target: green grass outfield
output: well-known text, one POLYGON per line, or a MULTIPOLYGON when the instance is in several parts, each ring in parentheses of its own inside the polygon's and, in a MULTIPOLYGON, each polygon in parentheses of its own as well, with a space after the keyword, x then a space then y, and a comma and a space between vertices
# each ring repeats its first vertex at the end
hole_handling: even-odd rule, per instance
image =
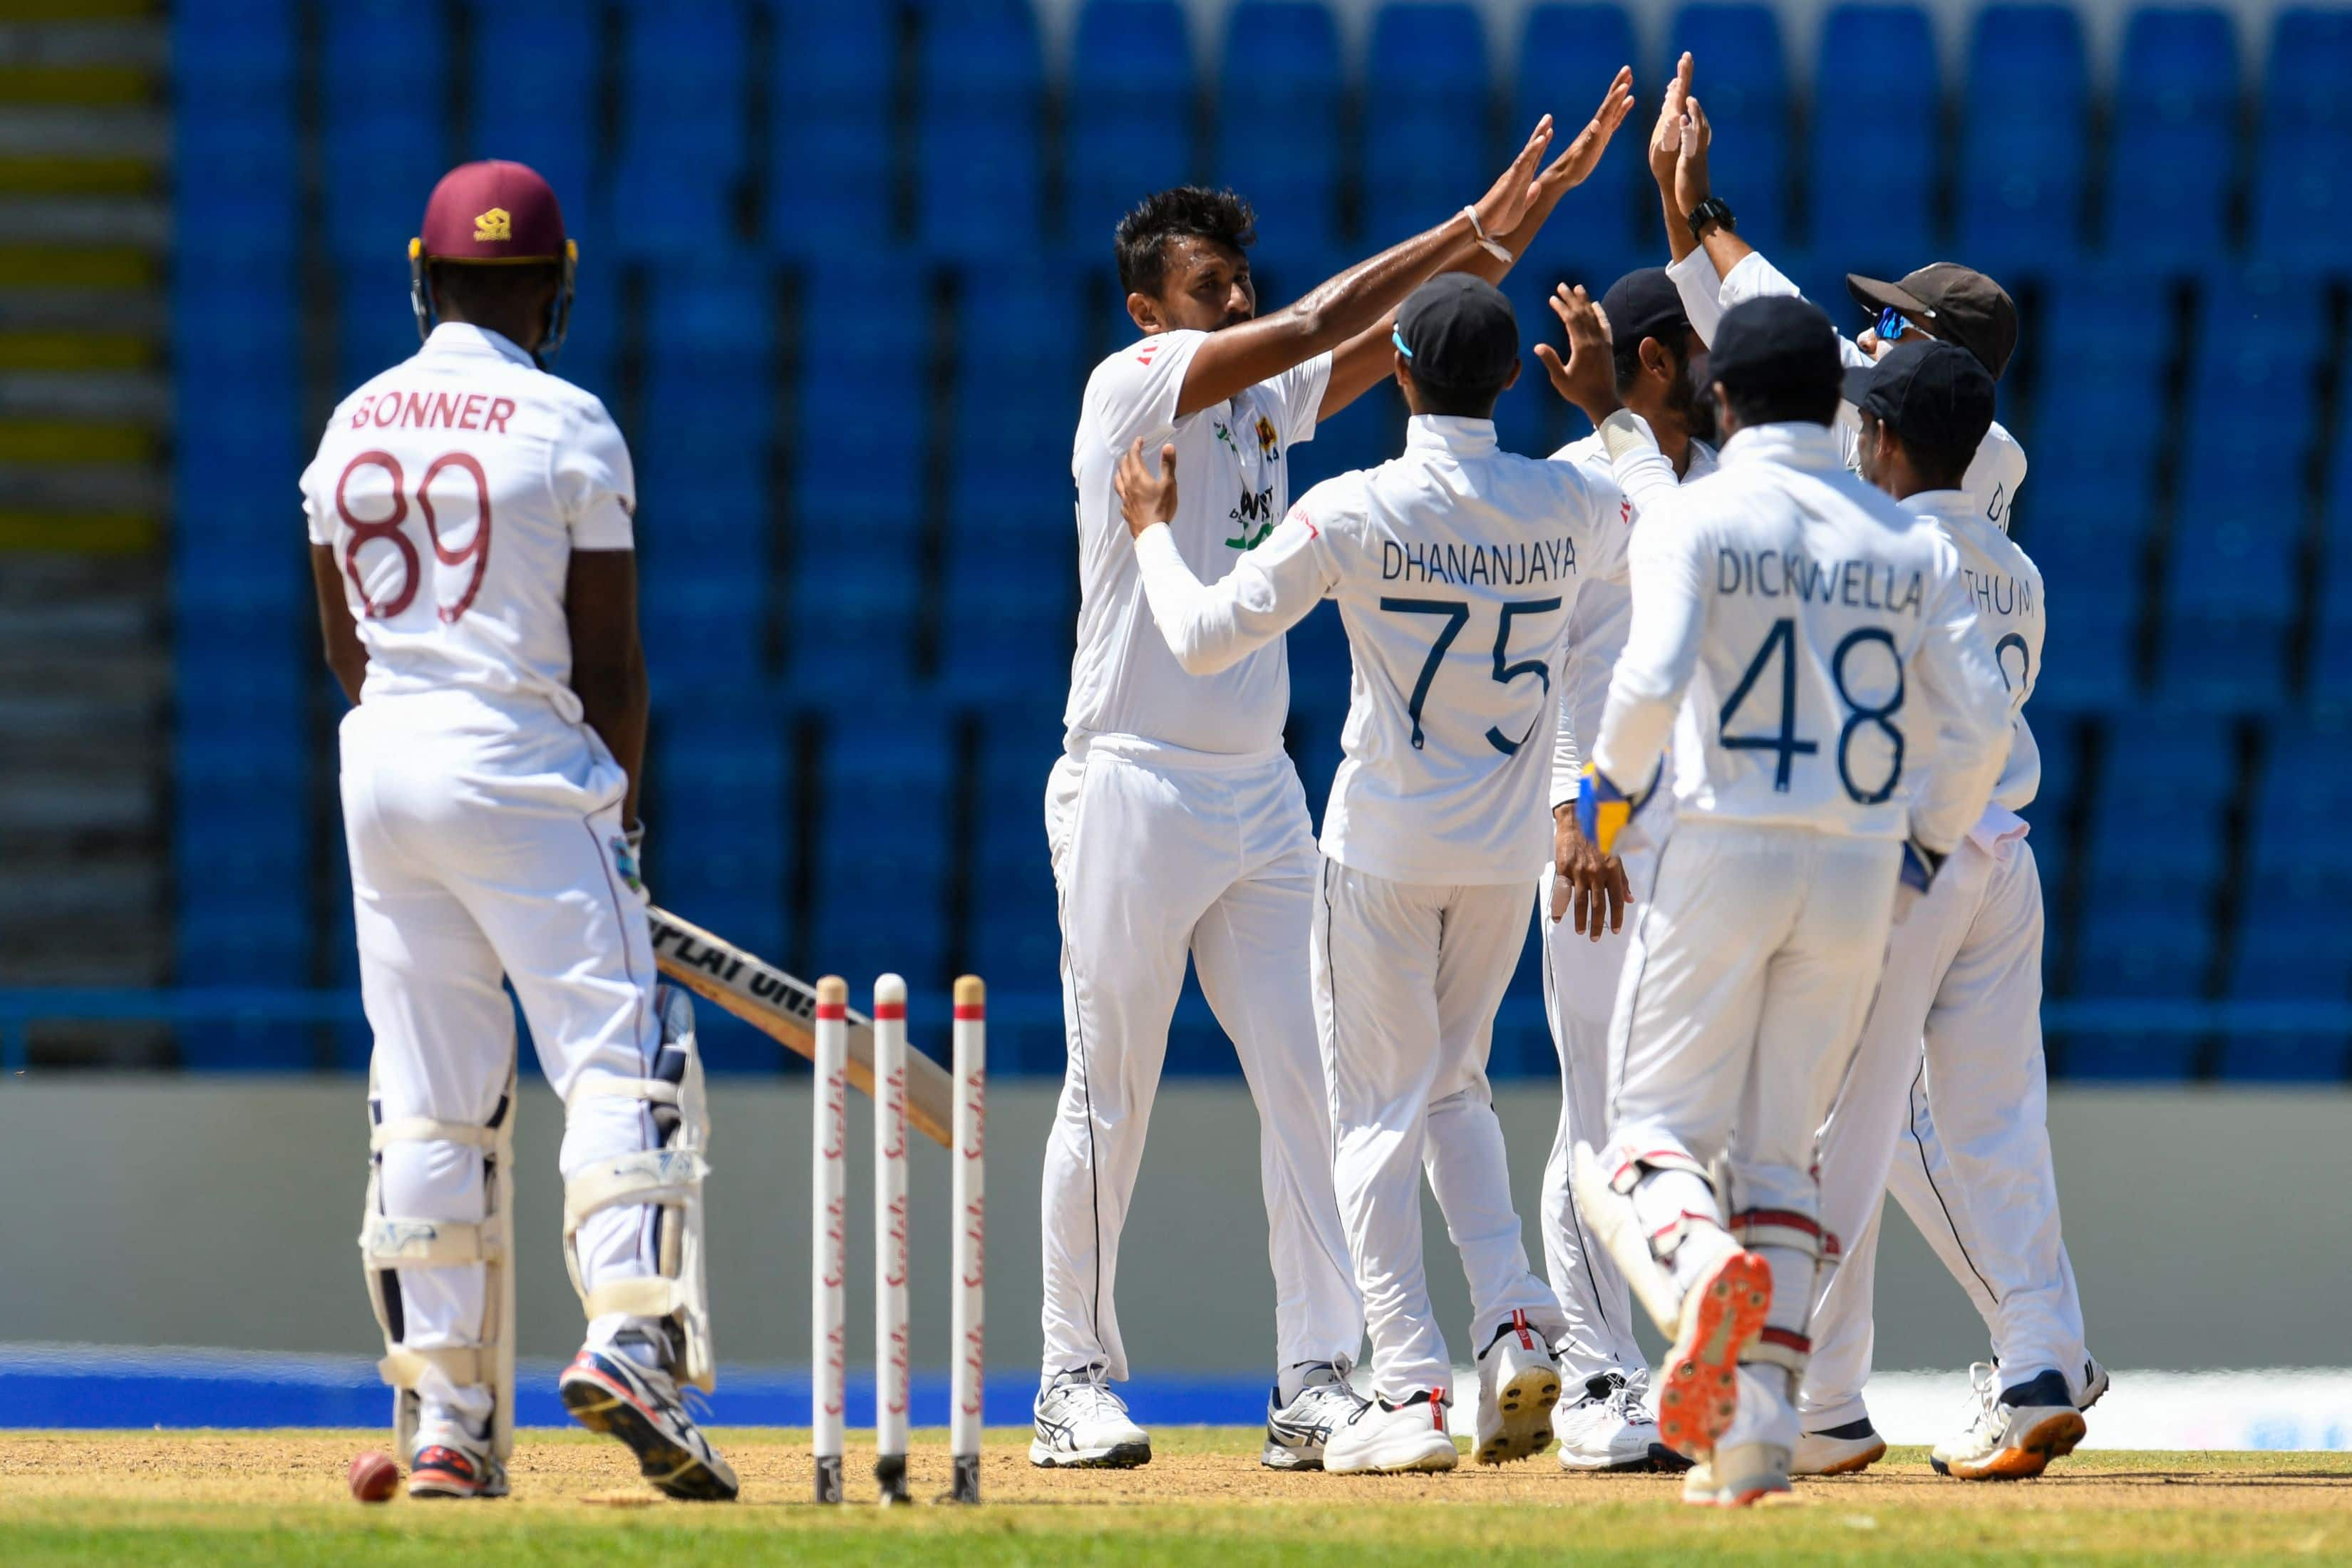
MULTIPOLYGON (((1455 1568, 1491 1560, 1635 1565, 1675 1563, 2352 1562, 2352 1454, 2077 1454, 2040 1482, 1976 1486, 1933 1478, 1919 1449, 1900 1449, 1866 1476, 1800 1484, 1794 1503, 1731 1513, 1685 1508, 1668 1479, 1563 1476, 1549 1457, 1496 1472, 1469 1466, 1444 1477, 1340 1479, 1261 1471, 1255 1429, 1171 1428, 1158 1433, 1155 1463, 1134 1472, 1035 1472, 1025 1463, 1025 1431, 991 1432, 980 1510, 924 1506, 886 1512, 871 1505, 866 1455, 850 1454, 852 1507, 812 1506, 805 1434, 756 1429, 719 1435, 746 1479, 741 1504, 698 1507, 650 1501, 613 1445, 574 1434, 526 1433, 517 1453, 514 1498, 499 1503, 360 1505, 346 1496, 342 1473, 352 1453, 384 1445, 382 1432, 0 1434, 0 1544, 10 1563, 643 1563, 672 1568, 758 1562, 1106 1564, 1443 1563, 1455 1568)), ((913 1466, 916 1497, 928 1500, 945 1483, 944 1445, 939 1433, 918 1433, 913 1466)))

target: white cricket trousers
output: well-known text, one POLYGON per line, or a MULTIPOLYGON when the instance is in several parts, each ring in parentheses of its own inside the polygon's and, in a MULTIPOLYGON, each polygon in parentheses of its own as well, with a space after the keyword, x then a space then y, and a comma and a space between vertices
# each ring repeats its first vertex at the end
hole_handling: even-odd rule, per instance
POLYGON ((1495 1017, 1526 941, 1529 884, 1433 885, 1390 881, 1326 859, 1318 890, 1313 943, 1315 1001, 1335 1140, 1338 1202, 1371 1342, 1372 1392, 1393 1404, 1426 1390, 1450 1399, 1453 1364, 1428 1296, 1421 1223, 1420 1181, 1424 1169, 1461 1259, 1471 1298, 1470 1352, 1480 1355, 1517 1312, 1551 1341, 1563 1328, 1552 1292, 1532 1273, 1510 1190, 1507 1155, 1486 1073, 1495 1017))
MULTIPOLYGON (((377 1120, 417 1117, 486 1125, 499 1108, 516 1048, 512 1009, 499 982, 511 981, 551 1086, 566 1102, 588 1077, 646 1078, 659 1044, 646 899, 615 868, 625 775, 591 729, 564 723, 541 704, 449 691, 366 700, 341 723, 341 785, 364 1006, 373 1033, 377 1120)), ((382 1152, 380 1200, 387 1215, 476 1223, 486 1217, 482 1150, 454 1142, 394 1142, 382 1152)), ((404 1344, 428 1349, 478 1343, 484 1307, 485 1270, 479 1265, 399 1269, 404 1344)), ((567 1179, 590 1162, 659 1144, 641 1100, 604 1096, 584 1099, 568 1117, 559 1162, 567 1179)), ((604 1209, 583 1223, 579 1245, 586 1286, 656 1273, 648 1207, 604 1209)), ((456 1385, 429 1369, 421 1391, 428 1421, 454 1414, 476 1427, 490 1412, 488 1389, 456 1385)), ((627 1320, 599 1321, 600 1338, 627 1320)))
POLYGON ((1927 895, 1891 932, 1885 966, 1853 1069, 1822 1131, 1822 1168, 1825 1223, 1843 1242, 1843 1257, 1822 1292, 1801 1405, 1807 1427, 1820 1431, 1864 1418, 1864 1390, 1871 1369, 1874 1262, 1884 1194, 1890 1188, 1985 1318, 2005 1384, 2055 1368, 2080 1396, 2085 1358, 2082 1310, 2064 1248, 2046 1116, 2046 1078, 2040 1018, 2044 911, 2034 853, 2022 835, 1984 843, 1973 835, 1952 853, 1927 895))
MULTIPOLYGON (((1901 857, 1899 842, 1686 816, 1663 829, 1651 900, 1636 921, 1612 1026, 1612 1151, 1602 1163, 1647 1165, 1632 1198, 1647 1236, 1673 1236, 1690 1215, 1720 1225, 1745 1214, 1770 1219, 1782 1233, 1819 1226, 1822 1202, 1814 1169, 1817 1135, 1853 1054, 1885 952, 1901 857), (1727 1153, 1731 1191, 1721 1194, 1691 1173, 1649 1163, 1659 1153, 1708 1165, 1727 1153)), ((1757 1245, 1772 1269, 1774 1296, 1766 1328, 1783 1345, 1802 1354, 1817 1285, 1818 1259, 1811 1247, 1757 1245)), ((1769 1365, 1740 1369, 1740 1412, 1724 1443, 1759 1440, 1793 1446, 1798 1435, 1794 1381, 1769 1365)))
POLYGON ((1333 1194, 1329 1125, 1308 984, 1307 942, 1318 861, 1302 788, 1285 753, 1239 757, 1195 752, 1127 737, 1099 737, 1055 763, 1045 796, 1045 826, 1060 900, 1067 1070, 1043 1167, 1043 1370, 1046 1374, 1094 1367, 1120 1381, 1130 1373, 1114 1303, 1118 1250, 1189 954, 1217 1021, 1233 1041, 1259 1117, 1261 1178, 1269 1230, 1277 1369, 1318 1362, 1353 1363, 1363 1331, 1333 1194))
POLYGON ((1616 845, 1633 898, 1619 931, 1603 930, 1599 942, 1575 930, 1571 917, 1555 921, 1549 915, 1556 868, 1548 868, 1538 890, 1545 1004, 1552 1038, 1560 1061, 1562 1098, 1557 1133, 1546 1165, 1541 1199, 1541 1229, 1547 1276, 1567 1326, 1555 1348, 1569 1379, 1580 1383, 1612 1371, 1630 1379, 1644 1373, 1647 1359, 1633 1331, 1631 1291, 1616 1262, 1592 1235, 1577 1207, 1570 1184, 1571 1150, 1579 1141, 1599 1150, 1609 1142, 1607 1097, 1610 1024, 1632 931, 1651 894, 1657 858, 1638 825, 1622 832, 1616 845))

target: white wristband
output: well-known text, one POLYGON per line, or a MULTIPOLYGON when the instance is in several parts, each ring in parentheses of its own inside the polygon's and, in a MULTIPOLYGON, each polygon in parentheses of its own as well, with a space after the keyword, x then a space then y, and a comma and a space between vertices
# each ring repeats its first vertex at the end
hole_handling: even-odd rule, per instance
POLYGON ((1492 257, 1507 264, 1514 262, 1516 258, 1505 246, 1488 237, 1474 207, 1466 205, 1460 213, 1468 222, 1477 244, 1492 257))

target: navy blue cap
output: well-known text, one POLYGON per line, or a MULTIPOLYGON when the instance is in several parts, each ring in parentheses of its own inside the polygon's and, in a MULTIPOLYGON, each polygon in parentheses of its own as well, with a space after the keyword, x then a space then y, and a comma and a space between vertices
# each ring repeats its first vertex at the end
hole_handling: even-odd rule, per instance
POLYGON ((1834 398, 1842 385, 1843 362, 1837 334, 1826 313, 1797 295, 1771 295, 1746 300, 1724 313, 1711 345, 1708 377, 1736 394, 1753 392, 1821 393, 1834 398))
POLYGON ((1906 339, 1870 366, 1847 370, 1843 380, 1844 399, 1893 429, 1906 441, 1947 452, 1973 451, 1983 439, 1994 418, 1995 391, 1992 374, 1974 353, 1955 343, 1936 341, 1914 342, 1906 339))
POLYGON ((1601 308, 1608 321, 1613 346, 1622 351, 1635 348, 1643 338, 1655 338, 1672 347, 1678 354, 1686 347, 1690 323, 1679 291, 1664 268, 1645 268, 1628 273, 1612 284, 1601 300, 1601 308))
POLYGON ((1406 356, 1415 381, 1448 391, 1472 393, 1501 389, 1509 379, 1518 356, 1518 333, 1514 309, 1498 289, 1472 274, 1456 272, 1438 275, 1416 289, 1397 312, 1394 340, 1406 356))

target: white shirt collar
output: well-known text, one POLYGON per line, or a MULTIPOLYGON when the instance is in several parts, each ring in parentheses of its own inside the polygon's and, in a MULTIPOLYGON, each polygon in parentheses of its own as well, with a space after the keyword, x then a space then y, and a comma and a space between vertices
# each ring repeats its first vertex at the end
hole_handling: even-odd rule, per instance
POLYGON ((1830 426, 1802 422, 1782 422, 1746 427, 1734 434, 1718 450, 1718 463, 1727 467, 1751 462, 1770 461, 1802 469, 1844 471, 1846 467, 1838 437, 1830 426))
POLYGON ((444 321, 436 325, 424 345, 424 352, 470 354, 491 354, 525 366, 534 366, 534 362, 530 354, 502 334, 470 323, 444 321))
POLYGON ((1476 455, 1496 451, 1498 443, 1493 419, 1425 415, 1409 418, 1406 447, 1442 450, 1459 455, 1476 455))
POLYGON ((1976 503, 1969 492, 1959 489, 1932 489, 1914 493, 1897 503, 1906 510, 1947 522, 1952 522, 1973 517, 1977 512, 1976 503))

